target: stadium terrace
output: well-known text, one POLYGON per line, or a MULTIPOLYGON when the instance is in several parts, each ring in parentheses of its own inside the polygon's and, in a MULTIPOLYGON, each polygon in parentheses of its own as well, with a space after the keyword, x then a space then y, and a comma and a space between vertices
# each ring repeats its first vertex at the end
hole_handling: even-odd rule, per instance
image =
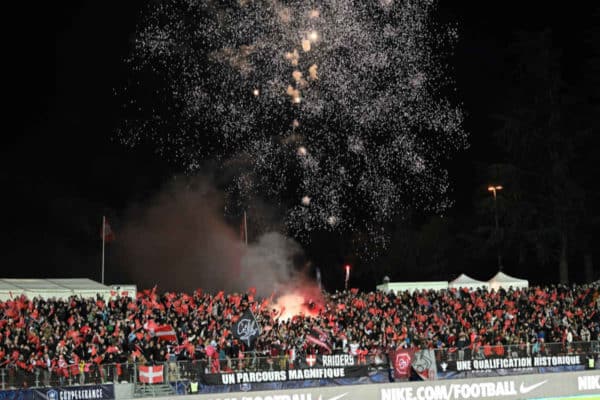
POLYGON ((234 361, 250 350, 247 343, 234 337, 233 326, 250 309, 261 329, 251 349, 257 354, 272 357, 284 357, 291 366, 307 355, 326 355, 324 363, 340 366, 350 365, 344 355, 353 356, 360 364, 368 357, 384 357, 392 349, 405 348, 441 350, 458 354, 458 361, 465 352, 502 358, 506 346, 513 346, 543 358, 547 342, 561 343, 567 354, 571 343, 597 340, 600 332, 600 291, 597 285, 558 286, 493 291, 458 289, 389 293, 352 290, 324 294, 324 306, 314 315, 303 315, 282 319, 271 298, 258 297, 254 289, 241 293, 207 293, 199 289, 192 293, 158 293, 156 289, 140 291, 136 297, 96 298, 71 297, 65 300, 20 297, 0 302, 0 361, 2 366, 30 371, 37 369, 64 376, 106 364, 122 365, 130 363, 155 364, 173 360, 206 360, 212 373, 236 372, 234 361), (314 332, 321 332, 321 338, 313 338, 314 332))

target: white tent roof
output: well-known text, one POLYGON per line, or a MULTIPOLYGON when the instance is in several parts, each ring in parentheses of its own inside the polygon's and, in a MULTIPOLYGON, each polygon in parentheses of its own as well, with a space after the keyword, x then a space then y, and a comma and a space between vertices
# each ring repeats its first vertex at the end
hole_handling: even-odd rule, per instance
POLYGON ((85 297, 92 297, 99 294, 107 298, 110 296, 111 288, 100 283, 86 278, 66 279, 27 279, 13 278, 11 279, 0 279, 0 300, 6 300, 17 297, 23 294, 29 298, 37 297, 48 298, 67 298, 74 295, 85 297))
POLYGON ((527 288, 529 285, 527 280, 516 278, 508 275, 500 271, 492 278, 488 282, 490 288, 496 290, 500 288, 508 289, 509 287, 518 288, 527 288))
POLYGON ((429 290, 440 290, 448 288, 448 281, 422 281, 420 282, 389 282, 376 286, 377 290, 385 292, 395 292, 395 293, 407 291, 411 293, 416 291, 429 290))
POLYGON ((105 290, 109 287, 98 282, 85 278, 75 278, 71 279, 48 279, 48 281, 56 284, 60 286, 76 290, 84 289, 87 290, 105 290))
POLYGON ((465 274, 462 274, 455 279, 449 282, 449 288, 468 288, 472 289, 481 288, 486 288, 489 286, 487 282, 474 279, 465 274))

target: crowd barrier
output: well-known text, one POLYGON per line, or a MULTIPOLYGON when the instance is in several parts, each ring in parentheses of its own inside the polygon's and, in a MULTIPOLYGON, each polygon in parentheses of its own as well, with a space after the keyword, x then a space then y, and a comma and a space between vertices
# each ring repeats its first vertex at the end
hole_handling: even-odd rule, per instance
POLYGON ((246 393, 242 392, 222 394, 203 394, 182 396, 180 400, 447 400, 470 399, 500 399, 505 400, 555 398, 562 396, 583 396, 587 399, 600 395, 600 371, 580 371, 552 374, 537 374, 471 379, 463 379, 439 381, 403 382, 368 385, 306 388, 299 388, 274 392, 265 391, 246 393))
MULTIPOLYGON (((352 357, 352 362, 348 363, 346 358, 333 358, 306 356, 291 360, 286 356, 275 357, 263 356, 257 353, 246 353, 243 358, 187 361, 174 361, 162 363, 164 375, 160 381, 165 383, 198 382, 205 392, 230 391, 246 383, 254 383, 254 391, 268 386, 258 384, 273 381, 303 381, 348 378, 331 384, 366 383, 365 380, 353 380, 349 378, 374 377, 369 383, 380 382, 384 376, 388 381, 393 379, 397 358, 389 359, 383 354, 376 354, 365 357, 352 357), (309 370, 305 374, 297 370, 309 370)), ((505 346, 501 349, 493 347, 474 347, 459 349, 427 350, 412 355, 413 370, 419 372, 420 379, 434 380, 518 374, 530 374, 542 372, 562 372, 589 368, 589 357, 597 359, 600 349, 599 341, 548 344, 539 347, 528 344, 513 346, 505 346)), ((0 368, 0 382, 2 390, 11 389, 60 387, 80 385, 99 385, 118 382, 138 383, 139 365, 125 363, 121 364, 90 364, 84 368, 74 365, 57 370, 39 369, 28 371, 14 367, 0 368)), ((292 384, 278 386, 284 389, 292 384)))
MULTIPOLYGON (((0 368, 0 389, 12 389, 44 387, 66 387, 76 385, 101 384, 116 382, 127 382, 134 383, 138 381, 139 364, 122 363, 120 364, 88 364, 85 368, 81 368, 77 365, 73 364, 65 368, 56 369, 36 368, 30 371, 15 367, 8 367, 0 368)), ((256 353, 247 353, 241 358, 228 358, 220 360, 170 361, 162 363, 164 374, 162 381, 166 382, 189 381, 198 381, 207 376, 224 374, 234 372, 281 371, 286 371, 290 369, 302 369, 311 367, 307 362, 307 356, 292 363, 287 356, 272 357, 262 356, 256 353)), ((363 358, 352 357, 352 365, 364 365, 368 370, 381 369, 386 370, 390 367, 386 355, 370 355, 363 358)), ((314 360, 315 366, 322 365, 322 357, 318 357, 314 360)))
POLYGON ((136 375, 137 365, 124 363, 122 364, 90 364, 83 371, 76 365, 70 365, 68 368, 52 370, 44 368, 36 368, 30 371, 14 367, 6 367, 0 369, 0 388, 3 389, 47 387, 65 387, 77 385, 103 384, 124 381, 134 382, 136 375))
MULTIPOLYGON (((470 399, 503 399, 507 400, 526 399, 556 398, 560 396, 600 396, 600 371, 581 371, 575 372, 558 373, 551 376, 544 374, 537 374, 502 377, 437 381, 405 382, 352 386, 300 388, 277 391, 260 391, 248 393, 241 392, 222 394, 202 394, 178 396, 182 400, 447 400, 470 399)), ((1 391, 0 398, 8 400, 124 400, 132 398, 131 394, 127 397, 119 397, 118 385, 91 385, 62 388, 47 388, 1 391)), ((155 397, 156 400, 172 398, 173 397, 155 397)))

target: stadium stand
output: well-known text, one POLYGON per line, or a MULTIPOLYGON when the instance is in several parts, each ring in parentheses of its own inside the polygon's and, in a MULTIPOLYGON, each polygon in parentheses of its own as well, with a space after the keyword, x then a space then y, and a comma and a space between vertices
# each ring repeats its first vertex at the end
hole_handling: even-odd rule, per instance
POLYGON ((507 346, 517 347, 526 353, 548 351, 555 342, 559 353, 570 354, 575 343, 597 341, 600 333, 600 290, 598 284, 566 286, 562 285, 495 290, 477 289, 420 290, 399 292, 361 292, 356 289, 323 294, 322 304, 309 303, 305 315, 282 319, 271 298, 260 298, 252 288, 245 293, 206 293, 199 289, 192 293, 158 293, 156 288, 139 292, 133 297, 122 297, 109 287, 88 284, 77 290, 74 280, 25 281, 0 279, 1 291, 9 293, 9 298, 0 302, 0 365, 13 371, 41 372, 44 380, 56 379, 61 383, 80 375, 119 379, 130 373, 124 366, 136 363, 152 365, 173 361, 203 360, 209 372, 233 371, 239 368, 238 362, 246 357, 249 346, 234 335, 234 325, 250 309, 262 328, 253 344, 253 354, 264 357, 266 363, 282 362, 288 365, 298 361, 301 355, 330 353, 351 355, 363 361, 382 358, 393 349, 404 348, 427 349, 456 354, 466 351, 486 356, 507 346))

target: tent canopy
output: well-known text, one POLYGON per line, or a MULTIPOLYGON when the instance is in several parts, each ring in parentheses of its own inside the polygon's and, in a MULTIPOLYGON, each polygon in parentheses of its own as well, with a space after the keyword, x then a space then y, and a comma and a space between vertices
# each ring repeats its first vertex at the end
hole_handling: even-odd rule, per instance
MULTIPOLYGON (((84 298, 93 298, 99 295, 106 299, 122 294, 115 291, 110 287, 86 278, 60 279, 25 279, 11 278, 9 279, 0 279, 0 301, 6 301, 24 295, 29 298, 40 297, 47 299, 53 298, 62 299, 66 299, 72 296, 80 296, 84 298)), ((135 297, 135 290, 133 294, 135 297)))
POLYGON ((488 288, 489 286, 487 282, 474 279, 465 274, 462 274, 448 284, 449 288, 467 288, 471 289, 484 288, 488 288))
POLYGON ((421 281, 419 282, 388 282, 377 286, 377 290, 385 292, 395 292, 395 293, 407 291, 411 293, 416 291, 429 290, 440 290, 448 288, 448 281, 421 281))
POLYGON ((524 279, 516 278, 508 275, 500 271, 487 282, 491 290, 492 289, 498 290, 500 288, 508 289, 509 287, 516 288, 528 288, 529 286, 528 281, 524 279))

